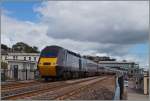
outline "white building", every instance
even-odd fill
[[[134,62],[126,62],[112,61],[100,61],[99,63],[101,67],[109,67],[113,68],[113,67],[117,68],[117,67],[128,71],[128,74],[133,76],[134,75],[139,73],[139,65]]]
[[[14,79],[21,80],[34,79],[34,73],[37,68],[37,64],[39,57],[40,54],[38,53],[8,53],[6,54],[2,54],[1,56],[1,60],[9,64],[8,65],[7,73],[9,76],[9,78]]]

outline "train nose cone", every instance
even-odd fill
[[[43,66],[39,68],[40,74],[42,76],[56,76],[56,66]]]
[[[45,76],[56,76],[56,68],[57,58],[46,58],[42,57],[41,59],[40,57],[40,60],[38,64],[38,68],[39,68],[40,75],[44,77]]]

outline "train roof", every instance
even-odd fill
[[[42,50],[51,50],[52,48],[56,50],[65,50],[69,53],[76,56],[81,57],[80,54],[78,54],[74,52],[71,51],[59,46],[55,45],[50,45],[52,46],[47,46]]]
[[[71,51],[62,47],[55,45],[50,45],[52,46],[47,46],[42,50],[51,50],[52,49],[57,51],[62,50],[64,50],[71,54],[75,56],[80,57],[87,60],[92,62],[95,63],[97,63],[93,61],[82,56],[81,55]]]
[[[61,47],[56,45],[50,45],[52,46],[47,46],[43,49],[45,50],[46,49],[56,48],[54,49],[64,49]]]

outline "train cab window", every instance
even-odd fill
[[[41,54],[42,57],[57,57],[57,56],[59,52],[59,50],[54,48],[49,49],[51,50],[43,50]]]

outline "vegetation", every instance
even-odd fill
[[[39,53],[38,47],[34,46],[33,47],[28,45],[28,44],[21,42],[19,42],[17,43],[13,45],[12,44],[12,48],[7,47],[7,45],[1,44],[1,49],[3,49],[6,53],[6,51],[9,52],[19,52],[32,53]]]
[[[1,44],[1,49],[5,50],[6,51],[10,51],[12,49],[7,46],[8,45]]]
[[[20,42],[16,43],[16,44],[12,46],[12,49],[15,51],[20,52],[33,53],[38,53],[39,52],[37,47],[35,46],[32,47],[27,44],[26,44],[22,42]]]

